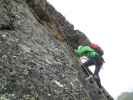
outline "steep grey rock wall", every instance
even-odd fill
[[[74,54],[73,50],[79,43],[79,39],[80,35],[78,30],[74,30],[74,26],[72,25],[59,13],[49,4],[44,0],[0,0],[0,100],[112,100],[112,97],[105,91],[99,89],[94,79],[89,80],[85,80],[86,76],[81,69],[77,59]],[[84,34],[84,36],[86,39],[87,43],[91,43]]]

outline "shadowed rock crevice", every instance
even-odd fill
[[[98,92],[102,90],[100,90],[97,85],[94,79],[91,80],[94,82],[90,82],[90,80],[85,80],[87,77],[82,70],[80,66],[76,57],[73,52],[73,49],[79,45],[80,31],[74,30],[74,26],[71,24],[45,0],[0,0],[0,99],[3,100],[63,100],[112,100],[112,97],[104,90],[104,92]],[[86,39],[86,43],[91,43],[85,35],[84,35],[82,37]],[[108,95],[111,98],[107,98]]]

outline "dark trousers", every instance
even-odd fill
[[[99,73],[102,66],[102,63],[98,63],[100,62],[97,60],[92,60],[94,59],[90,60],[89,60],[82,65],[83,66],[87,68],[92,65],[95,65],[95,69],[94,74],[95,75],[99,76]]]
[[[99,61],[101,59],[95,60],[91,59],[89,60],[83,64],[82,65],[82,69],[83,67],[85,72],[88,71],[90,73],[88,74],[93,74],[96,81],[100,88],[101,86],[101,84],[99,74],[101,68],[103,64],[103,62]],[[95,65],[95,69],[94,74],[87,68],[92,65]]]

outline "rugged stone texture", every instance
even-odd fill
[[[79,39],[80,35],[78,30],[74,30],[74,26],[72,25],[59,13],[49,4],[44,0],[0,0],[0,100],[113,100],[112,98],[105,90],[99,89],[94,79],[86,80],[84,79],[87,77],[83,72],[79,65],[78,61],[73,52],[73,49],[79,45]],[[82,36],[86,39],[86,43],[90,43],[90,42],[85,35]]]

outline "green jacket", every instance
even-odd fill
[[[101,56],[96,52],[94,52],[96,51],[88,46],[81,46],[77,49],[75,49],[75,52],[78,57],[85,56],[91,59],[96,59]]]

